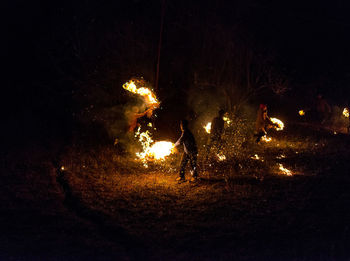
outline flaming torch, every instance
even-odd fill
[[[125,83],[122,87],[130,92],[137,94],[141,96],[145,99],[145,101],[149,107],[153,107],[155,108],[159,107],[159,102],[156,97],[156,96],[149,88],[143,87],[138,88],[133,80],[129,80],[131,81]]]
[[[349,118],[349,112],[348,108],[344,108],[343,113],[343,115],[347,118]]]
[[[270,118],[270,119],[273,123],[278,125],[278,127],[276,127],[276,130],[279,131],[284,129],[284,123],[280,120],[276,118]]]

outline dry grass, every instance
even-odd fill
[[[345,164],[347,159],[346,148],[339,152],[339,145],[350,140],[345,136],[335,136],[326,132],[316,132],[299,125],[295,125],[283,132],[272,133],[273,142],[257,145],[251,140],[244,138],[237,142],[237,135],[231,135],[235,138],[235,145],[227,143],[224,149],[228,160],[221,162],[211,159],[210,165],[204,162],[200,154],[199,163],[201,181],[195,184],[186,182],[180,185],[176,181],[179,158],[177,154],[165,162],[158,164],[150,164],[149,168],[145,168],[131,157],[117,155],[113,148],[101,148],[97,151],[80,151],[76,148],[67,152],[62,162],[66,169],[65,174],[74,197],[78,198],[81,204],[108,217],[133,237],[143,242],[146,248],[150,250],[149,257],[171,259],[191,259],[195,258],[208,259],[233,258],[242,260],[262,258],[307,259],[319,253],[321,260],[345,255],[345,247],[349,242],[349,232],[345,232],[341,235],[342,241],[337,241],[328,226],[333,227],[336,231],[344,229],[344,219],[350,215],[346,212],[340,217],[331,211],[345,211],[344,202],[348,202],[349,194],[341,188],[340,193],[346,200],[336,206],[332,206],[338,198],[334,191],[338,185],[350,180],[343,175],[348,169]],[[285,176],[278,168],[280,162],[294,173],[292,177]],[[318,201],[325,205],[324,209],[318,209]],[[260,239],[266,243],[267,248],[260,246]],[[260,161],[252,158],[255,154],[259,155]],[[310,208],[316,213],[307,213]]]

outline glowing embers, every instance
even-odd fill
[[[261,141],[265,142],[268,143],[266,142],[271,142],[272,140],[272,138],[270,137],[268,137],[265,135],[261,137]]]
[[[303,110],[299,110],[299,112],[298,112],[300,116],[304,116],[305,115],[305,111]]]
[[[283,130],[284,128],[284,123],[280,120],[276,118],[270,118],[270,119],[274,124],[278,125],[276,128],[277,131]]]
[[[280,163],[278,164],[280,172],[281,173],[288,176],[292,176],[293,174],[291,171],[286,168],[284,168],[284,166]]]
[[[226,156],[224,155],[225,154],[219,153],[215,155],[217,156],[219,161],[225,161],[226,160]]]
[[[343,112],[343,116],[346,116],[344,117],[349,118],[349,112],[348,108],[344,108]]]
[[[138,88],[133,80],[129,80],[131,81],[125,83],[123,86],[123,88],[131,92],[142,96],[145,100],[148,106],[152,106],[157,107],[159,106],[159,102],[156,97],[156,96],[149,88],[143,87]]]

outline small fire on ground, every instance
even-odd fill
[[[280,162],[279,164],[279,170],[280,170],[282,174],[284,174],[288,176],[292,176],[293,175],[291,171],[285,168],[284,167]]]

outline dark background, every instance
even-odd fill
[[[188,116],[192,111],[190,99],[191,95],[208,91],[214,93],[213,97],[219,96],[220,83],[230,83],[232,72],[241,66],[231,65],[214,85],[193,85],[197,76],[204,82],[216,82],[211,77],[222,64],[232,62],[238,54],[247,52],[260,59],[252,62],[251,66],[260,66],[260,60],[289,81],[289,91],[282,96],[275,95],[269,90],[252,95],[246,103],[254,106],[262,102],[267,102],[272,110],[277,110],[283,104],[290,106],[310,103],[317,93],[322,93],[332,104],[341,106],[347,104],[349,95],[348,81],[350,76],[349,55],[349,4],[345,1],[205,1],[89,1],[7,1],[3,3],[1,54],[3,65],[3,103],[5,137],[11,137],[11,145],[30,139],[49,139],[62,138],[68,140],[74,130],[80,130],[82,122],[97,129],[105,129],[105,122],[116,120],[118,112],[107,118],[101,118],[101,110],[127,104],[130,98],[120,86],[132,77],[142,77],[154,85],[162,6],[165,5],[160,65],[159,89],[155,91],[162,102],[162,110],[158,113],[161,125],[168,124],[170,129],[176,126],[178,119]],[[245,76],[244,72],[240,77],[242,84]],[[244,84],[234,87],[245,89]],[[228,48],[233,56],[226,55]]]

